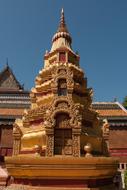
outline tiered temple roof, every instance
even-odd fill
[[[98,112],[100,116],[99,116],[103,122],[103,135],[105,139],[107,142],[109,150],[111,156],[118,157],[120,158],[120,163],[125,163],[127,162],[127,137],[126,139],[127,133],[127,110],[118,102],[94,102],[92,105],[93,108]],[[125,165],[127,164],[123,164]],[[122,169],[124,169],[123,167]]]
[[[7,118],[10,119],[14,119],[17,117],[21,117],[21,116],[23,113],[24,109],[29,108],[30,104],[29,91],[24,90],[23,86],[19,83],[12,71],[10,67],[7,65],[4,69],[0,74],[0,118],[3,119]]]
[[[123,125],[127,126],[127,110],[118,102],[96,102],[92,103],[93,110],[94,108],[99,114],[101,119],[108,119],[108,122],[111,124],[109,125],[118,126],[125,126]]]
[[[28,109],[30,106],[30,102],[29,91],[24,90],[23,86],[19,83],[8,64],[6,67],[0,73],[0,161],[2,158],[2,156],[9,155],[11,154],[12,150],[12,136],[13,124],[15,120],[15,119],[20,118],[22,117],[24,110],[24,109]]]

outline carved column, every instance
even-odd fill
[[[14,138],[13,149],[13,155],[18,155],[20,151],[20,138]]]
[[[72,140],[73,152],[73,156],[76,157],[80,157],[80,137],[81,129],[74,129],[73,127],[72,132]]]
[[[54,129],[50,129],[52,128],[48,129],[47,127],[46,132],[46,156],[48,157],[52,157],[54,154]]]
[[[22,136],[21,132],[16,124],[13,129],[13,155],[18,155],[20,151],[21,141],[21,136]]]

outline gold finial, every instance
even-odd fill
[[[62,7],[61,12],[61,22],[64,22],[65,24],[64,13],[64,9]]]
[[[56,41],[57,39],[61,37],[66,39],[68,41],[69,47],[70,48],[71,48],[71,44],[72,40],[67,28],[64,15],[64,11],[62,7],[61,12],[61,14],[59,26],[57,31],[53,37],[52,40],[52,42]]]
[[[64,9],[62,7],[61,13],[63,14],[64,13]]]
[[[64,13],[64,9],[62,7],[61,11],[61,15],[60,22],[58,30],[58,32],[67,32],[68,34],[68,32],[65,21]]]
[[[8,65],[8,58],[6,58],[6,65],[8,68],[9,63]]]

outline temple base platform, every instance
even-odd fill
[[[75,188],[71,187],[49,187],[51,186],[45,187],[39,187],[27,186],[23,186],[12,184],[12,185],[7,187],[5,190],[117,190],[117,188],[113,185],[108,185],[104,187],[92,188],[85,188],[85,187],[83,188],[79,187]]]
[[[106,190],[110,189],[115,190],[115,186],[113,184],[113,178],[116,174],[117,170],[118,161],[115,159],[107,157],[91,157],[87,158],[83,157],[78,158],[74,157],[64,157],[60,156],[48,157],[33,156],[19,155],[20,156],[6,157],[6,165],[9,173],[13,178],[13,183],[7,188],[15,190],[13,186],[18,187],[18,190],[50,190],[48,189],[57,190]]]

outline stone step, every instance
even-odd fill
[[[73,187],[74,188],[68,187],[70,188],[66,187],[68,188],[64,187],[44,187],[34,188],[34,187],[27,190],[90,190],[90,188],[75,188]]]
[[[79,187],[54,187],[48,186],[50,187],[46,186],[48,187],[38,187],[26,185],[13,184],[5,188],[0,189],[1,190],[117,190],[117,188],[111,185],[101,187],[95,188]]]
[[[92,190],[89,188],[81,188],[75,187],[77,188],[72,187],[74,188],[68,187],[50,187],[52,186],[48,187],[35,187],[31,186],[19,185],[13,184],[1,190]],[[94,189],[97,190],[99,189]]]

